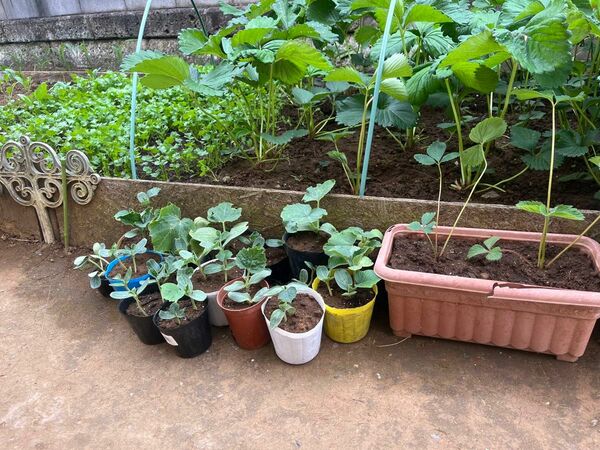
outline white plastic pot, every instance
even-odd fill
[[[228,326],[228,322],[226,317],[222,309],[218,305],[217,301],[217,297],[218,291],[214,291],[216,292],[207,293],[208,311],[210,324],[219,327]]]
[[[325,304],[320,294],[309,288],[298,288],[298,292],[307,294],[318,302],[323,312],[321,319],[313,329],[303,333],[290,333],[278,327],[274,329],[269,328],[269,332],[277,355],[283,361],[290,364],[303,364],[308,362],[315,358],[319,352],[320,348],[325,311]],[[266,301],[261,308],[265,320],[268,327],[269,321],[265,314]]]
[[[219,290],[213,292],[207,293],[207,300],[209,319],[211,325],[221,327],[228,326],[228,322],[226,317],[222,309],[218,306],[217,299],[217,294]],[[211,260],[202,264],[201,267],[204,267],[205,265],[218,261],[216,260]]]

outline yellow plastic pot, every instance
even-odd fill
[[[356,342],[365,337],[369,329],[372,314],[378,292],[377,286],[373,287],[373,299],[364,305],[359,307],[346,309],[332,307],[326,304],[324,326],[326,334],[330,339],[340,343],[351,343]],[[317,290],[321,280],[315,279],[312,285],[313,289]]]

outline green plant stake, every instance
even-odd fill
[[[129,152],[131,172],[132,179],[137,179],[137,173],[135,157],[135,126],[137,102],[137,95],[138,73],[134,71],[132,79],[132,93],[131,102],[130,125],[130,141]],[[152,0],[147,0],[139,30],[136,46],[136,53],[140,53],[142,44],[142,41],[147,20],[152,2]]]
[[[66,166],[66,158],[61,157],[61,174],[63,201],[63,224],[64,246],[64,250],[66,254],[68,252],[69,244],[69,223],[68,200],[68,184]]]
[[[377,68],[376,78],[372,104],[371,114],[368,131],[361,176],[359,195],[360,197],[364,197],[365,193],[367,175],[374,130],[377,107],[379,96],[386,52],[393,18],[396,5],[396,0],[391,0],[388,11],[382,42],[379,58],[379,64]]]

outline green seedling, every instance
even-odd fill
[[[241,208],[235,208],[231,203],[225,202],[207,210],[207,218],[198,217],[194,220],[194,224],[189,234],[193,240],[192,243],[192,248],[203,249],[194,253],[205,255],[213,251],[217,252],[216,256],[217,262],[208,264],[201,269],[201,276],[222,273],[224,278],[224,282],[228,282],[228,272],[235,267],[235,263],[232,259],[234,254],[227,248],[233,240],[238,238],[246,232],[248,228],[248,222],[239,222],[228,229],[228,224],[239,220],[242,212]],[[185,256],[190,256],[186,252]]]
[[[503,251],[501,247],[495,245],[500,239],[500,237],[493,236],[483,241],[483,245],[479,244],[476,244],[471,247],[470,248],[467,255],[467,259],[471,259],[476,257],[480,255],[485,255],[485,258],[489,261],[499,261],[503,256]]]
[[[145,237],[149,237],[148,231],[148,227],[153,220],[159,215],[159,210],[152,206],[152,201],[160,192],[160,188],[155,187],[143,192],[139,192],[137,195],[137,199],[140,205],[143,209],[140,212],[132,209],[118,211],[114,216],[115,219],[121,223],[132,228],[129,232],[129,237],[134,237],[138,235]]]
[[[121,254],[131,261],[131,265],[133,269],[133,273],[137,273],[137,267],[136,256],[143,254],[147,252],[146,243],[147,245],[147,239],[144,238],[135,244],[131,245],[132,246],[125,247],[121,250]],[[120,264],[125,267],[122,263],[123,262],[121,259]]]
[[[116,288],[123,288],[123,290],[115,290],[109,294],[111,297],[118,300],[133,298],[135,301],[138,309],[143,316],[148,316],[141,303],[140,296],[142,296],[146,288],[157,281],[151,278],[145,280],[136,288],[130,288],[129,284],[132,278],[132,269],[128,268],[126,273],[123,277],[117,276],[112,280],[111,285]]]
[[[352,227],[333,234],[324,247],[324,251],[329,258],[327,266],[317,266],[316,271],[316,277],[326,285],[329,295],[333,295],[333,282],[343,291],[342,296],[352,297],[361,289],[372,289],[380,280],[372,269],[373,262],[369,256],[375,249],[380,247],[382,235],[379,230],[373,230],[366,232],[357,227]]]
[[[197,302],[204,302],[207,298],[207,294],[200,290],[195,290],[192,281],[192,276],[195,270],[190,267],[182,267],[177,270],[177,276],[176,283],[169,282],[165,283],[160,286],[160,291],[163,301],[171,303],[168,309],[159,311],[159,318],[166,320],[174,319],[181,325],[181,319],[185,318],[186,307],[182,308],[178,302],[186,298],[190,299],[193,310],[197,309]]]
[[[259,302],[264,298],[268,288],[262,288],[252,297],[249,292],[252,286],[259,284],[271,274],[271,270],[265,267],[267,262],[264,248],[260,247],[245,248],[239,251],[235,258],[235,265],[244,271],[241,279],[234,282],[224,288],[228,293],[228,298],[234,302],[252,304]]]
[[[76,258],[73,263],[75,268],[81,270],[87,268],[93,268],[94,270],[88,273],[88,274],[91,289],[99,288],[101,284],[101,277],[105,274],[106,268],[112,258],[116,258],[121,256],[121,251],[116,244],[108,250],[104,243],[94,243],[92,249],[92,253],[88,255],[83,255]]]
[[[428,146],[425,154],[415,154],[414,157],[419,164],[426,166],[436,166],[438,173],[438,186],[437,209],[432,218],[431,213],[427,213],[422,216],[420,225],[416,222],[409,224],[409,229],[416,231],[421,231],[425,233],[430,241],[429,234],[433,229],[438,224],[440,220],[441,198],[443,186],[443,173],[441,165],[454,160],[459,157],[459,152],[453,152],[446,154],[446,143],[437,141]],[[436,229],[435,238],[433,243],[434,257],[437,258],[438,246],[438,234]]]
[[[160,319],[165,320],[176,320],[177,324],[181,325],[181,320],[186,318],[185,308],[181,308],[177,302],[172,302],[167,310],[160,310],[159,315]]]
[[[269,290],[265,295],[268,297],[277,296],[278,300],[278,308],[272,312],[269,322],[269,328],[273,329],[278,327],[282,321],[287,321],[287,319],[295,314],[296,309],[293,305],[293,302],[296,298],[298,293],[297,288],[292,284],[285,286],[277,286]]]
[[[555,161],[556,141],[556,109],[558,104],[568,102],[574,103],[582,101],[584,97],[582,93],[576,97],[572,97],[567,95],[556,95],[551,91],[537,91],[525,89],[514,91],[517,98],[524,101],[543,99],[549,102],[551,106],[552,120],[552,126],[550,144],[549,177],[548,177],[546,203],[535,201],[520,201],[515,207],[524,211],[540,215],[544,218],[540,243],[538,250],[537,265],[542,270],[545,266],[547,239],[550,223],[553,218],[559,218],[579,221],[584,220],[583,214],[571,205],[559,205],[551,207],[552,190]]]
[[[254,231],[249,235],[243,235],[239,236],[238,240],[246,247],[265,247],[275,248],[282,247],[284,243],[281,239],[265,239],[258,231]]]
[[[303,231],[311,231],[317,233],[322,231],[330,234],[335,231],[332,225],[328,223],[321,224],[321,220],[328,214],[326,210],[320,207],[320,202],[331,190],[335,184],[335,180],[330,180],[312,187],[307,188],[306,192],[302,199],[303,203],[298,203],[285,206],[280,215],[287,232],[291,234]],[[313,208],[310,204],[312,201],[317,205]]]

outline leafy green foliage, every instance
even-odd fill
[[[439,165],[443,163],[451,161],[458,158],[459,154],[458,152],[445,153],[446,149],[446,143],[437,141],[428,146],[425,154],[415,154],[414,158],[419,164],[427,166],[435,165]]]
[[[273,311],[269,319],[269,328],[273,329],[278,327],[282,321],[287,321],[287,319],[295,314],[296,309],[293,305],[293,302],[296,298],[298,293],[297,288],[297,283],[291,283],[285,286],[277,286],[268,290],[265,296],[269,297],[276,295],[279,301],[277,309]]]
[[[241,216],[242,212],[241,208],[235,208],[230,202],[223,202],[207,210],[207,218],[197,217],[188,233],[191,238],[190,246],[193,252],[184,252],[181,256],[189,260],[198,262],[209,253],[215,251],[217,262],[199,266],[198,270],[202,276],[218,273],[222,273],[226,282],[228,272],[235,267],[232,251],[227,248],[230,244],[244,234],[248,229],[248,222],[238,222],[229,228],[227,224],[237,221]]]
[[[228,298],[236,302],[252,304],[260,301],[265,298],[265,293],[268,288],[263,288],[259,290],[252,296],[250,293],[250,288],[255,285],[262,283],[271,273],[270,269],[266,268],[267,261],[264,247],[248,247],[240,250],[235,258],[235,265],[244,271],[240,280],[234,282],[228,285],[224,288],[228,293]]]
[[[365,231],[358,227],[351,227],[341,231],[332,233],[324,247],[324,252],[329,258],[327,266],[317,266],[316,275],[319,280],[324,283],[331,296],[332,292],[331,284],[333,280],[343,292],[342,296],[353,296],[361,289],[372,289],[380,279],[376,275],[373,270],[368,269],[373,266],[373,262],[369,256],[373,251],[381,246],[382,233],[378,230]]]
[[[493,236],[483,241],[483,245],[479,244],[475,244],[468,249],[467,259],[471,259],[477,256],[481,255],[485,255],[485,258],[489,261],[499,261],[503,255],[501,247],[495,245],[501,238]]]
[[[586,217],[577,209],[570,205],[558,205],[549,209],[541,202],[537,201],[521,201],[515,206],[519,209],[528,212],[551,218],[558,218],[581,221]]]
[[[189,240],[189,233],[194,222],[188,218],[182,218],[180,208],[173,204],[169,204],[159,210],[159,215],[150,222],[148,228],[154,249],[160,252],[175,254],[179,253],[179,251],[187,249]]]
[[[140,297],[142,296],[147,287],[155,282],[155,280],[151,278],[145,279],[137,288],[130,287],[130,283],[133,271],[131,267],[127,269],[127,270],[124,276],[122,277],[118,275],[113,278],[110,285],[119,289],[110,293],[111,298],[118,300],[133,298],[140,313],[144,316],[148,316],[141,303]]]
[[[177,302],[174,302],[169,305],[168,309],[159,311],[159,315],[160,319],[165,320],[176,320],[178,324],[181,324],[181,320],[186,317],[185,308],[181,308]]]
[[[321,219],[327,215],[327,211],[320,207],[320,202],[331,190],[335,184],[335,180],[328,180],[323,183],[307,188],[306,192],[302,199],[303,203],[298,203],[285,206],[282,210],[280,216],[285,228],[288,233],[295,233],[301,231],[314,231],[312,232],[326,231],[332,227],[328,224],[321,224]],[[316,207],[314,208],[309,204],[315,201]]]
[[[435,218],[436,214],[435,212],[425,212],[421,217],[420,221],[414,221],[408,224],[408,230],[422,232],[425,234],[429,234],[432,233],[434,228],[436,224]]]

